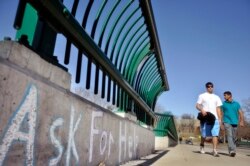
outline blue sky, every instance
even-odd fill
[[[242,104],[243,100],[250,98],[250,79],[249,75],[250,69],[250,0],[152,0],[152,5],[153,9],[164,61],[166,68],[167,76],[170,87],[170,91],[165,92],[158,98],[158,104],[163,107],[166,111],[170,111],[175,115],[179,116],[185,113],[196,115],[195,103],[199,94],[205,91],[205,83],[209,81],[213,82],[215,86],[214,90],[223,100],[223,91],[230,90],[233,94],[234,98]],[[0,6],[0,39],[2,40],[4,36],[10,36],[13,40],[15,37],[15,31],[12,27],[18,0],[13,0],[9,1],[3,0]]]
[[[213,82],[215,86],[214,91],[217,94],[223,99],[223,92],[229,90],[233,93],[233,97],[241,103],[245,99],[250,98],[250,78],[249,74],[250,68],[250,0],[159,0],[152,2],[161,47],[164,58],[170,90],[164,93],[159,97],[158,104],[164,107],[167,111],[171,111],[174,115],[180,115],[186,113],[196,115],[195,103],[199,94],[205,91],[205,83],[209,81]]]

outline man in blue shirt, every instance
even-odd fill
[[[238,123],[240,126],[244,126],[243,113],[241,110],[240,104],[238,102],[234,101],[232,97],[232,93],[230,91],[226,91],[225,93],[224,91],[224,97],[225,101],[224,101],[222,106],[221,107],[222,112],[223,116],[223,120],[224,128],[226,132],[228,144],[229,155],[233,158],[236,154],[236,147],[237,131]]]

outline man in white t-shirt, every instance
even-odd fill
[[[203,116],[205,120],[208,117],[208,112],[212,113],[213,114],[209,114],[209,119],[211,119],[211,115],[214,116],[214,120],[215,119],[213,123],[206,121],[200,121],[201,140],[200,147],[200,151],[203,155],[205,153],[204,148],[204,144],[206,136],[207,137],[212,136],[213,150],[213,154],[215,157],[219,157],[217,150],[218,138],[220,129],[221,121],[221,115],[220,106],[222,105],[222,101],[221,100],[217,95],[213,94],[213,83],[207,81],[206,85],[206,89],[207,91],[199,95],[196,105],[196,107],[200,112],[202,117]]]

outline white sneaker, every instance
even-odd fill
[[[202,146],[200,146],[200,152],[201,154],[205,154],[204,147]]]
[[[215,157],[219,157],[219,155],[217,151],[215,150],[213,150],[213,156]]]

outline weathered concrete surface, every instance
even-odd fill
[[[155,150],[163,150],[169,147],[176,146],[178,143],[174,140],[167,136],[163,137],[155,136]]]
[[[152,130],[143,128],[132,121],[118,116],[78,96],[73,94],[69,91],[70,85],[70,75],[66,72],[46,62],[30,50],[23,46],[11,41],[0,42],[0,165],[97,165],[102,162],[108,165],[117,165],[126,161],[150,154],[154,151],[154,135]]]
[[[166,149],[168,146],[169,148],[169,138],[167,137],[155,137],[155,150],[159,150]]]

